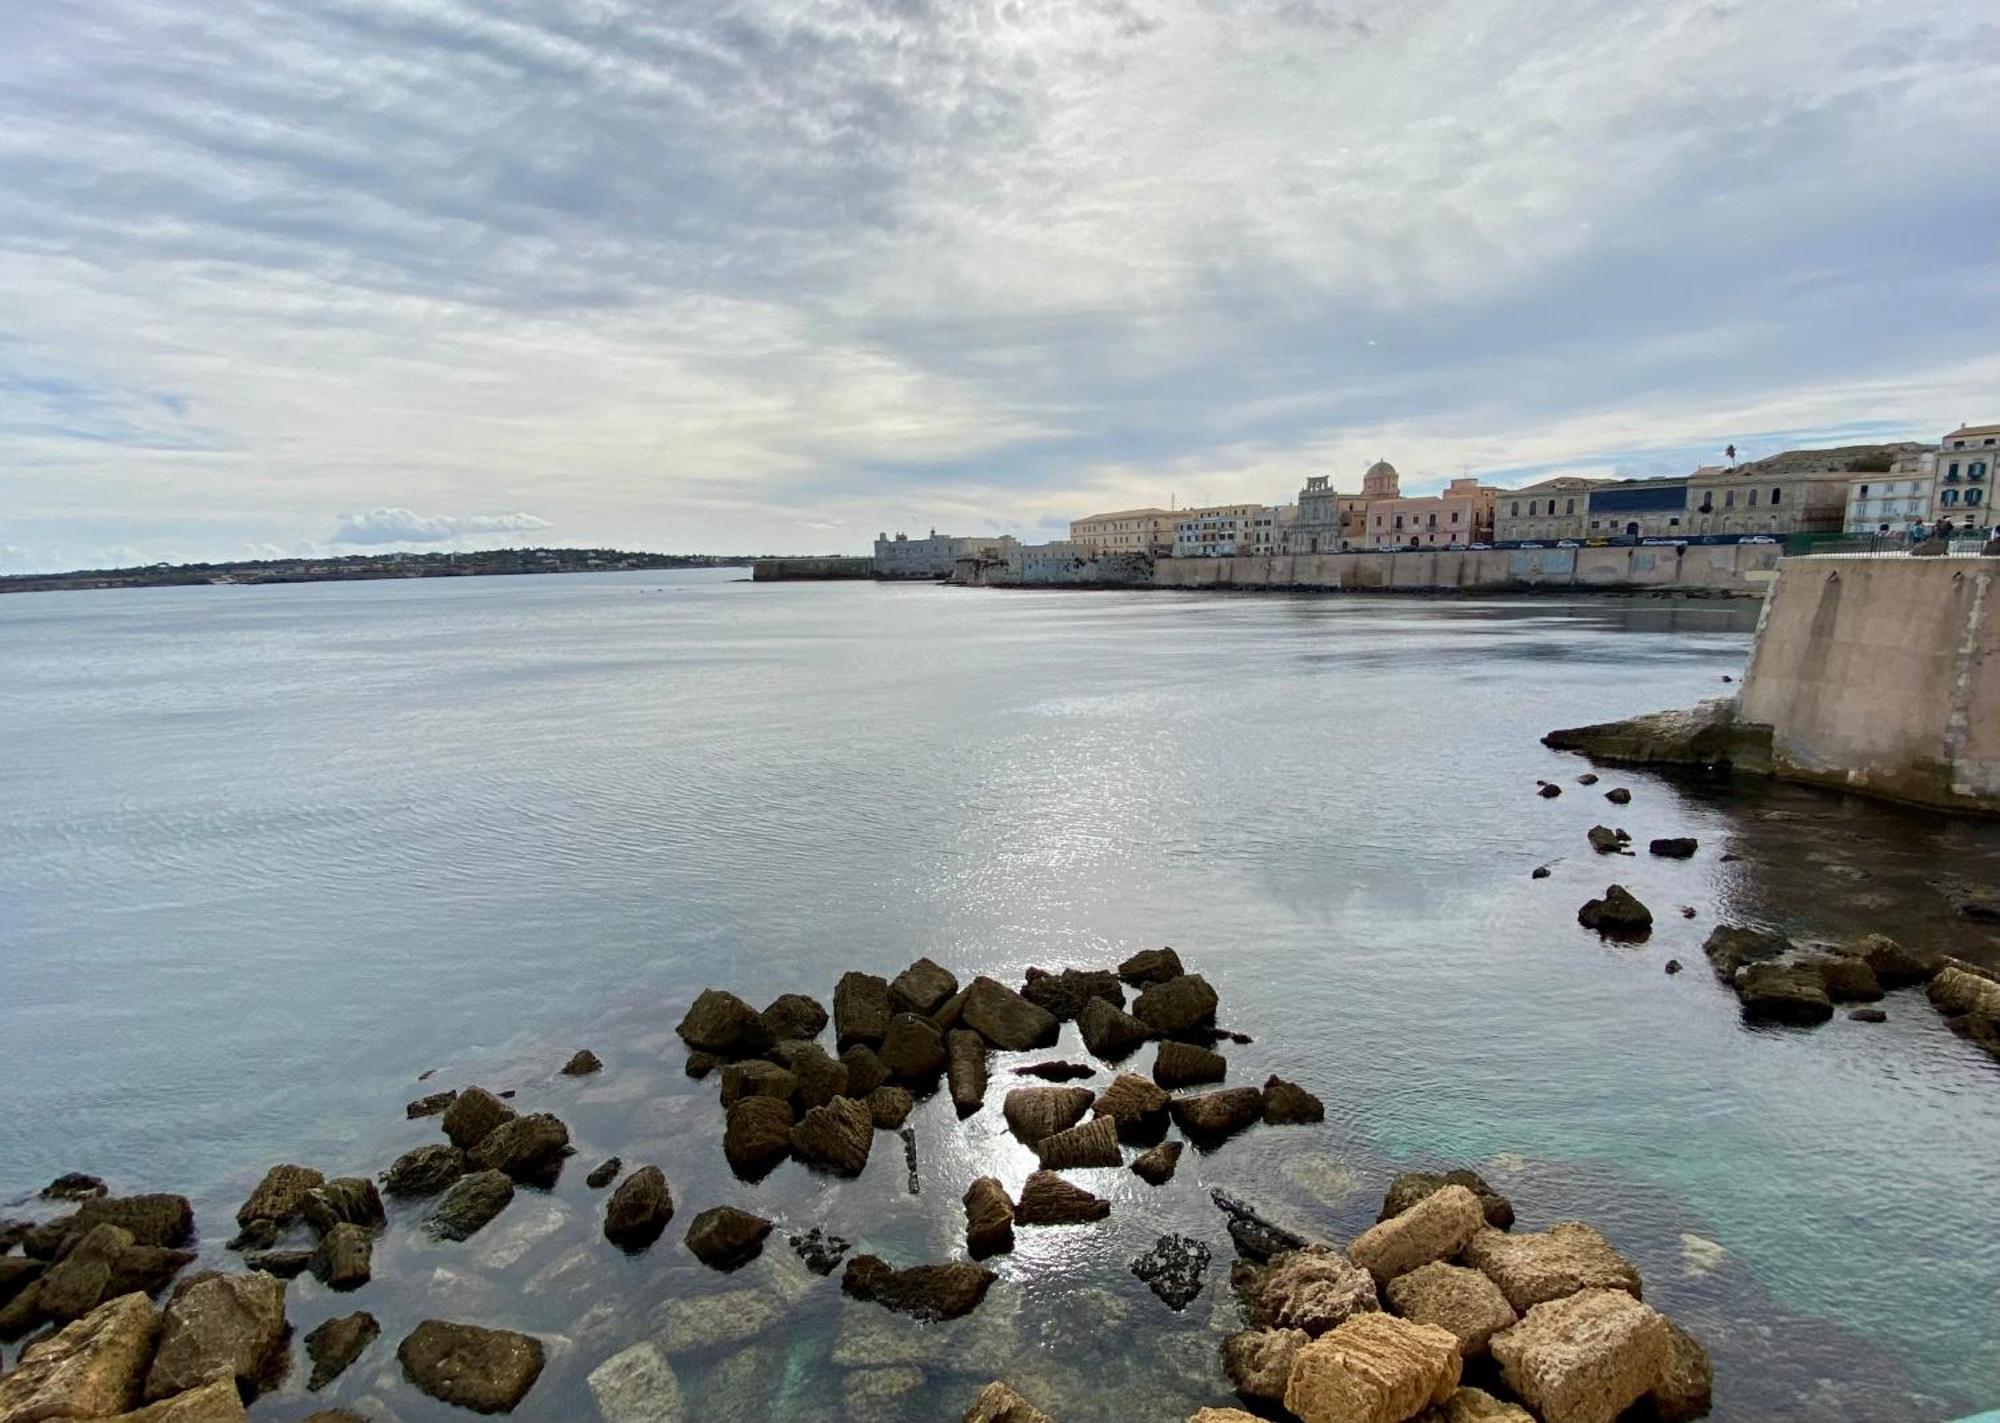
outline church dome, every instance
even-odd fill
[[[1399,475],[1394,466],[1384,460],[1378,460],[1364,473],[1363,494],[1375,497],[1393,497],[1399,494]]]

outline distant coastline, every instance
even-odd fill
[[[678,555],[599,549],[530,548],[446,553],[407,553],[181,564],[0,576],[0,593],[118,588],[356,581],[389,579],[748,567],[755,561],[749,555]]]

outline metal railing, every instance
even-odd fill
[[[1806,556],[1815,557],[1865,558],[1906,558],[1915,556],[1913,542],[1898,536],[1878,536],[1826,542],[1815,545]],[[1945,552],[1938,556],[1960,558],[1980,556],[1987,542],[1983,537],[1949,539]]]

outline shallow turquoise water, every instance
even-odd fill
[[[1699,940],[1725,914],[1830,936],[1884,928],[1916,943],[1990,952],[1931,880],[1994,884],[2000,832],[1805,791],[1718,792],[1639,775],[1622,810],[1579,788],[1545,803],[1533,783],[1583,769],[1537,744],[1548,727],[1695,701],[1741,668],[1754,609],[1724,604],[996,593],[855,584],[757,587],[709,573],[22,596],[0,598],[0,1040],[8,1044],[0,1202],[71,1168],[232,1206],[263,1163],[281,1156],[378,1166],[427,1130],[395,1120],[418,1075],[533,1083],[595,1149],[655,1149],[689,1214],[724,1194],[711,1089],[684,1081],[668,1030],[700,986],[826,995],[847,967],[891,973],[925,952],[965,975],[1109,960],[1170,941],[1219,985],[1245,1081],[1282,1070],[1328,1099],[1325,1128],[1250,1132],[1097,1231],[1041,1236],[1005,1264],[1027,1353],[1040,1350],[1073,1418],[1129,1416],[1091,1393],[1068,1338],[1111,1298],[1166,1340],[1179,1396],[1214,1402],[1210,1299],[1173,1318],[1126,1278],[1123,1261],[1168,1227],[1225,1242],[1200,1187],[1227,1183],[1337,1234],[1362,1225],[1398,1166],[1469,1161],[1513,1193],[1526,1225],[1588,1217],[1639,1260],[1654,1299],[1716,1350],[1722,1417],[1950,1418],[1991,1403],[2000,1363],[2000,1072],[1903,993],[1885,1026],[1749,1032],[1700,965]],[[918,1118],[927,1193],[907,1199],[892,1137],[850,1188],[786,1167],[748,1199],[914,1255],[949,1249],[964,1181],[995,1169],[1017,1186],[1028,1157],[979,1117],[961,1128],[929,1103]],[[716,1288],[680,1254],[521,1296],[534,1324],[575,1340],[534,1401],[551,1407],[673,1291]],[[793,1319],[785,1417],[839,1392],[838,1305]],[[1574,907],[1615,873],[1663,915],[1651,944],[1609,949],[1574,926]],[[570,1223],[486,1272],[503,1282],[540,1278],[585,1236],[591,1196],[569,1180],[544,1205]],[[1581,839],[1595,821],[1704,841],[1694,862],[1597,861]],[[544,1069],[586,1041],[612,1065],[602,1085],[561,1084]],[[964,1406],[964,1380],[931,1360],[912,1418]],[[578,1321],[609,1289],[630,1330]]]

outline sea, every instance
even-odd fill
[[[1940,1423],[2000,1403],[2000,1065],[1951,1034],[1917,989],[1890,994],[1885,1024],[1749,1027],[1700,952],[1716,924],[1754,924],[1831,942],[1877,933],[1993,963],[2000,942],[1956,907],[2000,886],[2000,827],[1811,789],[1603,770],[1540,745],[1547,730],[1728,696],[1744,670],[1757,608],[1746,601],[969,590],[926,584],[752,584],[737,570],[23,594],[0,603],[0,1216],[46,1215],[37,1189],[66,1170],[195,1199],[205,1265],[229,1269],[234,1208],[274,1161],[367,1175],[440,1133],[405,1102],[476,1082],[567,1121],[579,1153],[551,1190],[528,1190],[469,1242],[430,1240],[423,1202],[394,1202],[368,1287],[336,1297],[305,1276],[287,1294],[294,1331],[360,1307],[379,1316],[383,1338],[322,1393],[296,1367],[251,1413],[276,1420],[343,1405],[379,1421],[461,1417],[402,1380],[393,1342],[429,1316],[537,1333],[549,1362],[517,1418],[595,1418],[592,1371],[640,1344],[660,1349],[689,1420],[948,1420],[999,1377],[1065,1423],[1150,1423],[1233,1402],[1217,1345],[1240,1322],[1217,1186],[1336,1244],[1372,1223],[1395,1172],[1470,1166],[1514,1202],[1521,1230],[1586,1219],[1640,1267],[1646,1296],[1712,1352],[1717,1419]],[[1036,1163],[1000,1120],[1014,1065],[1083,1053],[1072,1026],[1049,1052],[994,1055],[988,1106],[961,1121],[940,1092],[911,1116],[915,1170],[886,1131],[854,1181],[789,1164],[747,1183],[724,1164],[716,1079],[691,1080],[674,1025],[703,988],[829,998],[849,969],[892,976],[917,957],[1017,984],[1027,968],[1100,967],[1167,944],[1217,988],[1231,1083],[1295,1080],[1325,1100],[1324,1124],[1248,1129],[1151,1188],[1123,1169],[1071,1173],[1113,1204],[1101,1225],[1021,1230],[984,1305],[961,1322],[927,1325],[852,1299],[800,1266],[785,1237],[817,1225],[899,1265],[963,1257],[963,1188],[988,1173],[1016,1191]],[[678,1214],[657,1245],[628,1256],[605,1242],[587,1168],[608,1155],[664,1169]],[[778,1221],[760,1259],[721,1275],[687,1253],[685,1222],[719,1204]],[[1203,1293],[1175,1311],[1129,1265],[1168,1232],[1212,1250]],[[1576,908],[1616,881],[1654,909],[1650,939],[1613,944],[1578,926]],[[1628,830],[1640,853],[1600,857],[1584,839],[1596,823]],[[1697,837],[1690,861],[1645,854],[1660,836]],[[578,1079],[557,1070],[585,1046],[606,1066]]]

